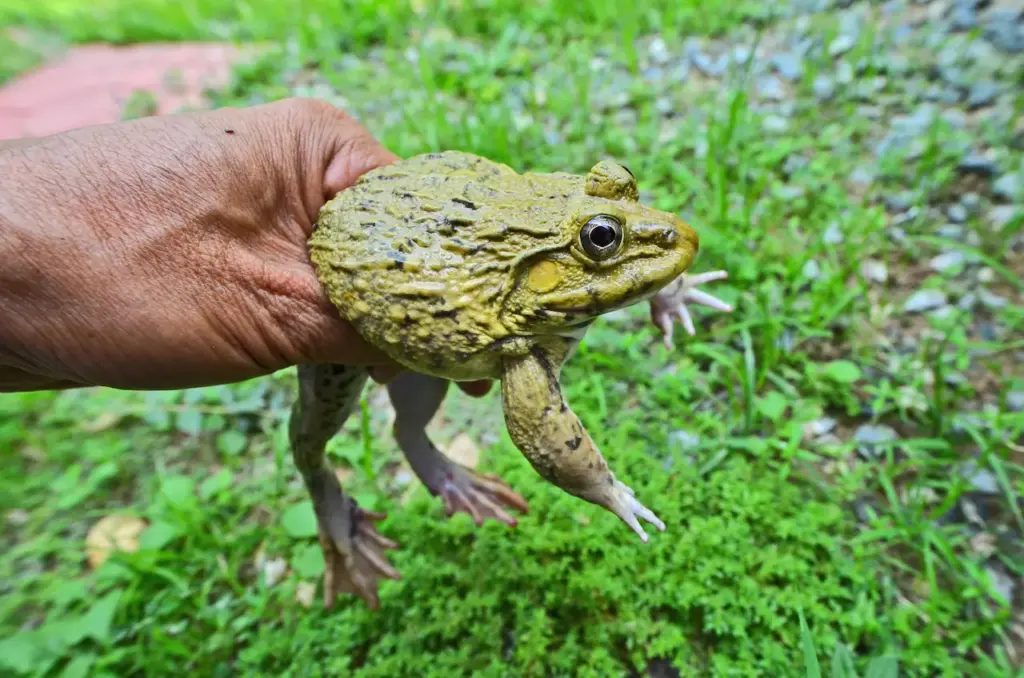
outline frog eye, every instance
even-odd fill
[[[623,236],[621,223],[614,217],[606,215],[594,216],[584,224],[580,232],[580,244],[585,253],[595,260],[604,260],[614,255],[621,245]]]

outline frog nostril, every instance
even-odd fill
[[[679,232],[675,229],[670,227],[665,229],[665,231],[662,240],[664,246],[670,248],[675,247],[679,240],[680,236]]]

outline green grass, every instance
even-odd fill
[[[566,1],[448,3],[415,16],[401,3],[100,3],[6,3],[0,16],[68,40],[257,39],[288,46],[240,69],[231,88],[212,94],[216,105],[257,103],[299,93],[326,96],[352,111],[399,155],[456,147],[525,169],[585,171],[599,156],[619,157],[638,175],[644,195],[660,208],[682,211],[702,236],[697,271],[725,267],[731,279],[716,289],[738,308],[732,315],[710,317],[671,353],[661,347],[641,307],[601,320],[563,374],[567,396],[615,468],[669,525],[643,547],[613,518],[542,483],[507,440],[495,395],[478,403],[453,392],[435,426],[439,442],[466,431],[485,449],[483,468],[498,472],[530,501],[531,511],[514,532],[492,523],[476,529],[464,515],[446,522],[438,501],[405,485],[377,389],[367,393],[366,426],[355,415],[330,448],[334,465],[354,470],[346,484],[363,505],[391,513],[381,531],[403,544],[393,558],[404,580],[383,586],[381,611],[345,599],[330,613],[296,602],[321,575],[309,504],[289,458],[284,428],[294,388],[293,371],[235,386],[151,394],[98,391],[0,396],[0,506],[7,520],[0,560],[0,676],[163,676],[179,670],[205,676],[626,676],[654,661],[670,662],[685,676],[892,676],[1008,676],[1014,669],[1004,647],[1012,611],[993,594],[980,552],[962,524],[937,521],[970,489],[956,469],[969,456],[998,479],[1003,496],[992,499],[998,557],[1020,577],[1020,455],[1024,416],[1005,409],[1005,394],[1024,385],[1013,369],[1024,313],[1013,303],[981,317],[1002,329],[995,340],[980,335],[975,315],[905,321],[898,309],[912,288],[953,284],[921,264],[936,252],[933,222],[904,223],[907,239],[895,243],[878,196],[906,189],[932,201],[961,191],[946,140],[966,134],[939,122],[925,151],[913,160],[871,157],[880,132],[845,95],[825,106],[808,96],[824,55],[811,57],[787,132],[766,132],[741,71],[716,86],[661,81],[647,70],[645,39],[657,28],[674,51],[687,35],[731,30],[758,8],[746,2],[713,9],[693,3],[591,3],[582,12]],[[97,519],[114,514],[140,516],[149,523],[138,552],[117,555],[92,571],[85,562],[85,535]],[[1022,273],[1007,247],[1019,220],[976,248],[991,259],[996,291],[1019,300]],[[857,454],[851,432],[869,421],[896,427],[903,439],[867,459]],[[811,441],[804,428],[825,415],[836,419],[835,440]],[[868,162],[879,175],[864,195],[850,188],[852,170]],[[891,278],[884,286],[865,279],[860,265],[868,259],[887,263]],[[279,581],[266,581],[267,561],[289,567]],[[889,342],[893,332],[919,339],[907,348]],[[858,53],[882,52],[867,33]],[[823,36],[835,28],[826,16],[816,19]],[[997,142],[1010,131],[986,129]]]

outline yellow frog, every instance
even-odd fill
[[[541,476],[569,493],[611,511],[647,542],[639,517],[663,531],[665,526],[614,474],[560,391],[559,372],[592,322],[599,315],[649,299],[652,318],[671,347],[671,328],[676,318],[693,334],[687,300],[729,312],[730,307],[695,286],[726,276],[722,270],[689,278],[684,274],[698,252],[698,234],[677,216],[640,204],[635,177],[624,165],[600,161],[586,175],[517,173],[507,166],[462,151],[420,155],[371,171],[323,206],[309,244],[311,260],[333,304],[364,338],[410,370],[388,385],[396,416],[393,432],[412,469],[433,494],[442,496],[449,514],[465,510],[479,525],[487,516],[515,526],[507,508],[526,511],[527,503],[496,476],[479,474],[449,460],[431,443],[425,431],[452,380],[500,379],[505,423],[512,440]],[[300,394],[291,416],[290,435],[294,458],[312,498],[320,528],[320,541],[325,557],[325,605],[330,606],[340,591],[355,593],[376,609],[380,579],[400,577],[384,553],[397,545],[375,530],[383,515],[364,511],[344,492],[324,456],[325,445],[347,419],[368,377],[364,368],[339,365],[300,366]]]

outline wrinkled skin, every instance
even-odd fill
[[[265,105],[150,118],[79,129],[43,138],[0,142],[0,386],[0,392],[101,385],[134,389],[182,388],[232,382],[259,376],[299,363],[336,362],[372,366],[378,379],[394,377],[399,366],[366,341],[333,309],[310,264],[306,244],[321,205],[366,172],[397,159],[351,118],[325,102],[292,99]],[[479,395],[488,386],[477,382],[465,389]]]
[[[518,174],[509,168],[466,153],[447,152],[414,157],[366,174],[356,184],[323,207],[310,243],[311,257],[332,302],[365,339],[411,371],[397,380],[388,391],[396,411],[395,436],[415,473],[432,493],[442,498],[448,514],[464,510],[479,524],[487,516],[514,526],[509,510],[526,511],[526,501],[494,476],[482,476],[447,459],[429,440],[424,430],[443,399],[448,381],[500,379],[505,422],[512,440],[540,475],[565,491],[613,512],[646,542],[640,519],[664,531],[665,525],[612,472],[590,436],[562,396],[558,375],[590,324],[598,315],[648,299],[653,321],[671,347],[671,327],[677,318],[693,333],[687,302],[731,311],[723,302],[696,288],[700,283],[725,277],[722,271],[691,278],[683,274],[697,254],[697,234],[676,216],[639,204],[636,181],[629,169],[609,161],[598,162],[585,177],[566,174]],[[330,606],[339,592],[354,592],[376,608],[380,580],[401,576],[387,561],[386,551],[398,547],[374,528],[381,516],[366,513],[342,490],[324,456],[325,445],[349,415],[367,378],[360,368],[313,364],[300,369],[301,393],[290,420],[293,454],[315,505],[326,564],[325,603]]]

